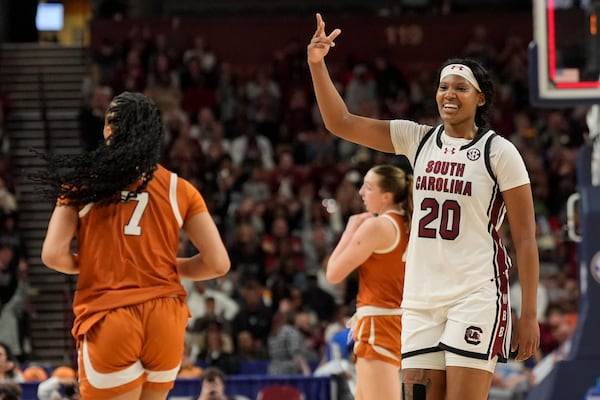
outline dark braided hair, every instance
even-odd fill
[[[106,112],[105,123],[112,128],[112,132],[105,142],[93,151],[81,154],[45,154],[37,152],[48,164],[46,169],[29,177],[40,186],[40,194],[53,199],[59,198],[70,205],[81,206],[93,202],[101,206],[128,200],[144,190],[151,179],[159,161],[164,133],[160,111],[150,99],[141,93],[123,92],[112,100]],[[129,193],[121,199],[121,191],[129,189]],[[137,187],[130,187],[139,181]]]
[[[495,88],[490,75],[486,69],[476,60],[468,58],[453,58],[445,61],[438,73],[438,78],[437,82],[439,82],[441,72],[445,66],[452,64],[461,64],[465,65],[471,69],[480,87],[481,91],[485,96],[485,103],[477,108],[475,118],[475,124],[480,128],[489,128],[489,119],[488,114],[494,100],[495,94]]]

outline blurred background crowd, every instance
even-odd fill
[[[193,182],[203,195],[227,245],[232,263],[231,274],[210,282],[185,282],[192,316],[188,326],[189,339],[182,365],[182,376],[198,376],[204,366],[217,366],[227,374],[239,373],[241,362],[264,360],[272,374],[307,374],[326,358],[328,345],[353,313],[357,284],[356,274],[337,286],[326,283],[323,268],[349,216],[364,208],[358,193],[362,175],[374,164],[387,163],[408,167],[403,158],[366,149],[338,140],[325,129],[316,106],[307,69],[305,43],[291,42],[251,69],[228,61],[201,35],[178,37],[165,32],[151,35],[138,25],[134,25],[121,42],[107,41],[89,53],[89,72],[81,84],[82,105],[79,114],[81,151],[91,151],[101,141],[105,110],[113,96],[125,90],[143,92],[154,100],[162,112],[166,131],[162,164]],[[486,26],[475,24],[459,55],[480,59],[493,74],[498,90],[491,123],[494,130],[516,144],[528,167],[534,194],[541,267],[538,315],[543,334],[539,355],[525,364],[524,371],[561,350],[575,328],[578,305],[577,246],[566,236],[565,200],[577,190],[576,165],[579,149],[587,144],[586,106],[555,109],[535,109],[528,102],[527,39],[516,33],[491,41]],[[388,52],[382,51],[370,60],[352,56],[332,70],[336,85],[353,112],[379,118],[408,118],[432,125],[439,123],[434,97],[437,69],[414,69],[392,62]],[[9,141],[2,140],[0,167],[0,342],[6,343],[4,361],[0,350],[0,382],[8,361],[27,364],[30,347],[27,343],[27,258],[16,222],[19,188],[13,184]],[[529,374],[498,373],[496,387],[512,387],[525,380],[536,382]],[[5,113],[10,113],[10,92],[0,95],[0,130]],[[518,314],[520,292],[515,272],[511,304]],[[191,252],[189,243],[182,237],[180,251],[183,256]],[[450,13],[450,1],[435,10]],[[307,42],[313,26],[307,26]]]

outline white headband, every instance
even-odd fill
[[[480,92],[482,92],[476,79],[471,69],[467,66],[463,64],[450,64],[443,68],[440,74],[440,81],[448,75],[457,75],[462,77],[470,83]]]

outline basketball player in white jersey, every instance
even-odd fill
[[[537,283],[539,278],[539,260],[535,234],[535,222],[532,195],[527,171],[520,155],[512,144],[488,128],[485,116],[493,100],[494,89],[487,71],[474,60],[450,60],[441,67],[436,95],[438,111],[443,124],[433,127],[405,120],[388,121],[362,117],[350,113],[331,80],[324,59],[341,31],[336,29],[326,36],[323,18],[317,13],[317,29],[307,49],[309,66],[318,103],[326,127],[336,136],[380,151],[406,155],[414,169],[413,201],[414,205],[407,259],[403,302],[402,333],[403,385],[404,399],[427,400],[486,400],[496,363],[509,357],[512,331],[508,290],[508,270],[512,263],[500,239],[498,231],[506,212],[510,225],[522,288],[522,313],[514,330],[512,345],[517,361],[529,358],[539,346],[539,328],[536,316]]]

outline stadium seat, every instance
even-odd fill
[[[257,396],[257,400],[304,400],[304,396],[302,392],[294,386],[286,385],[270,385],[260,390]]]

